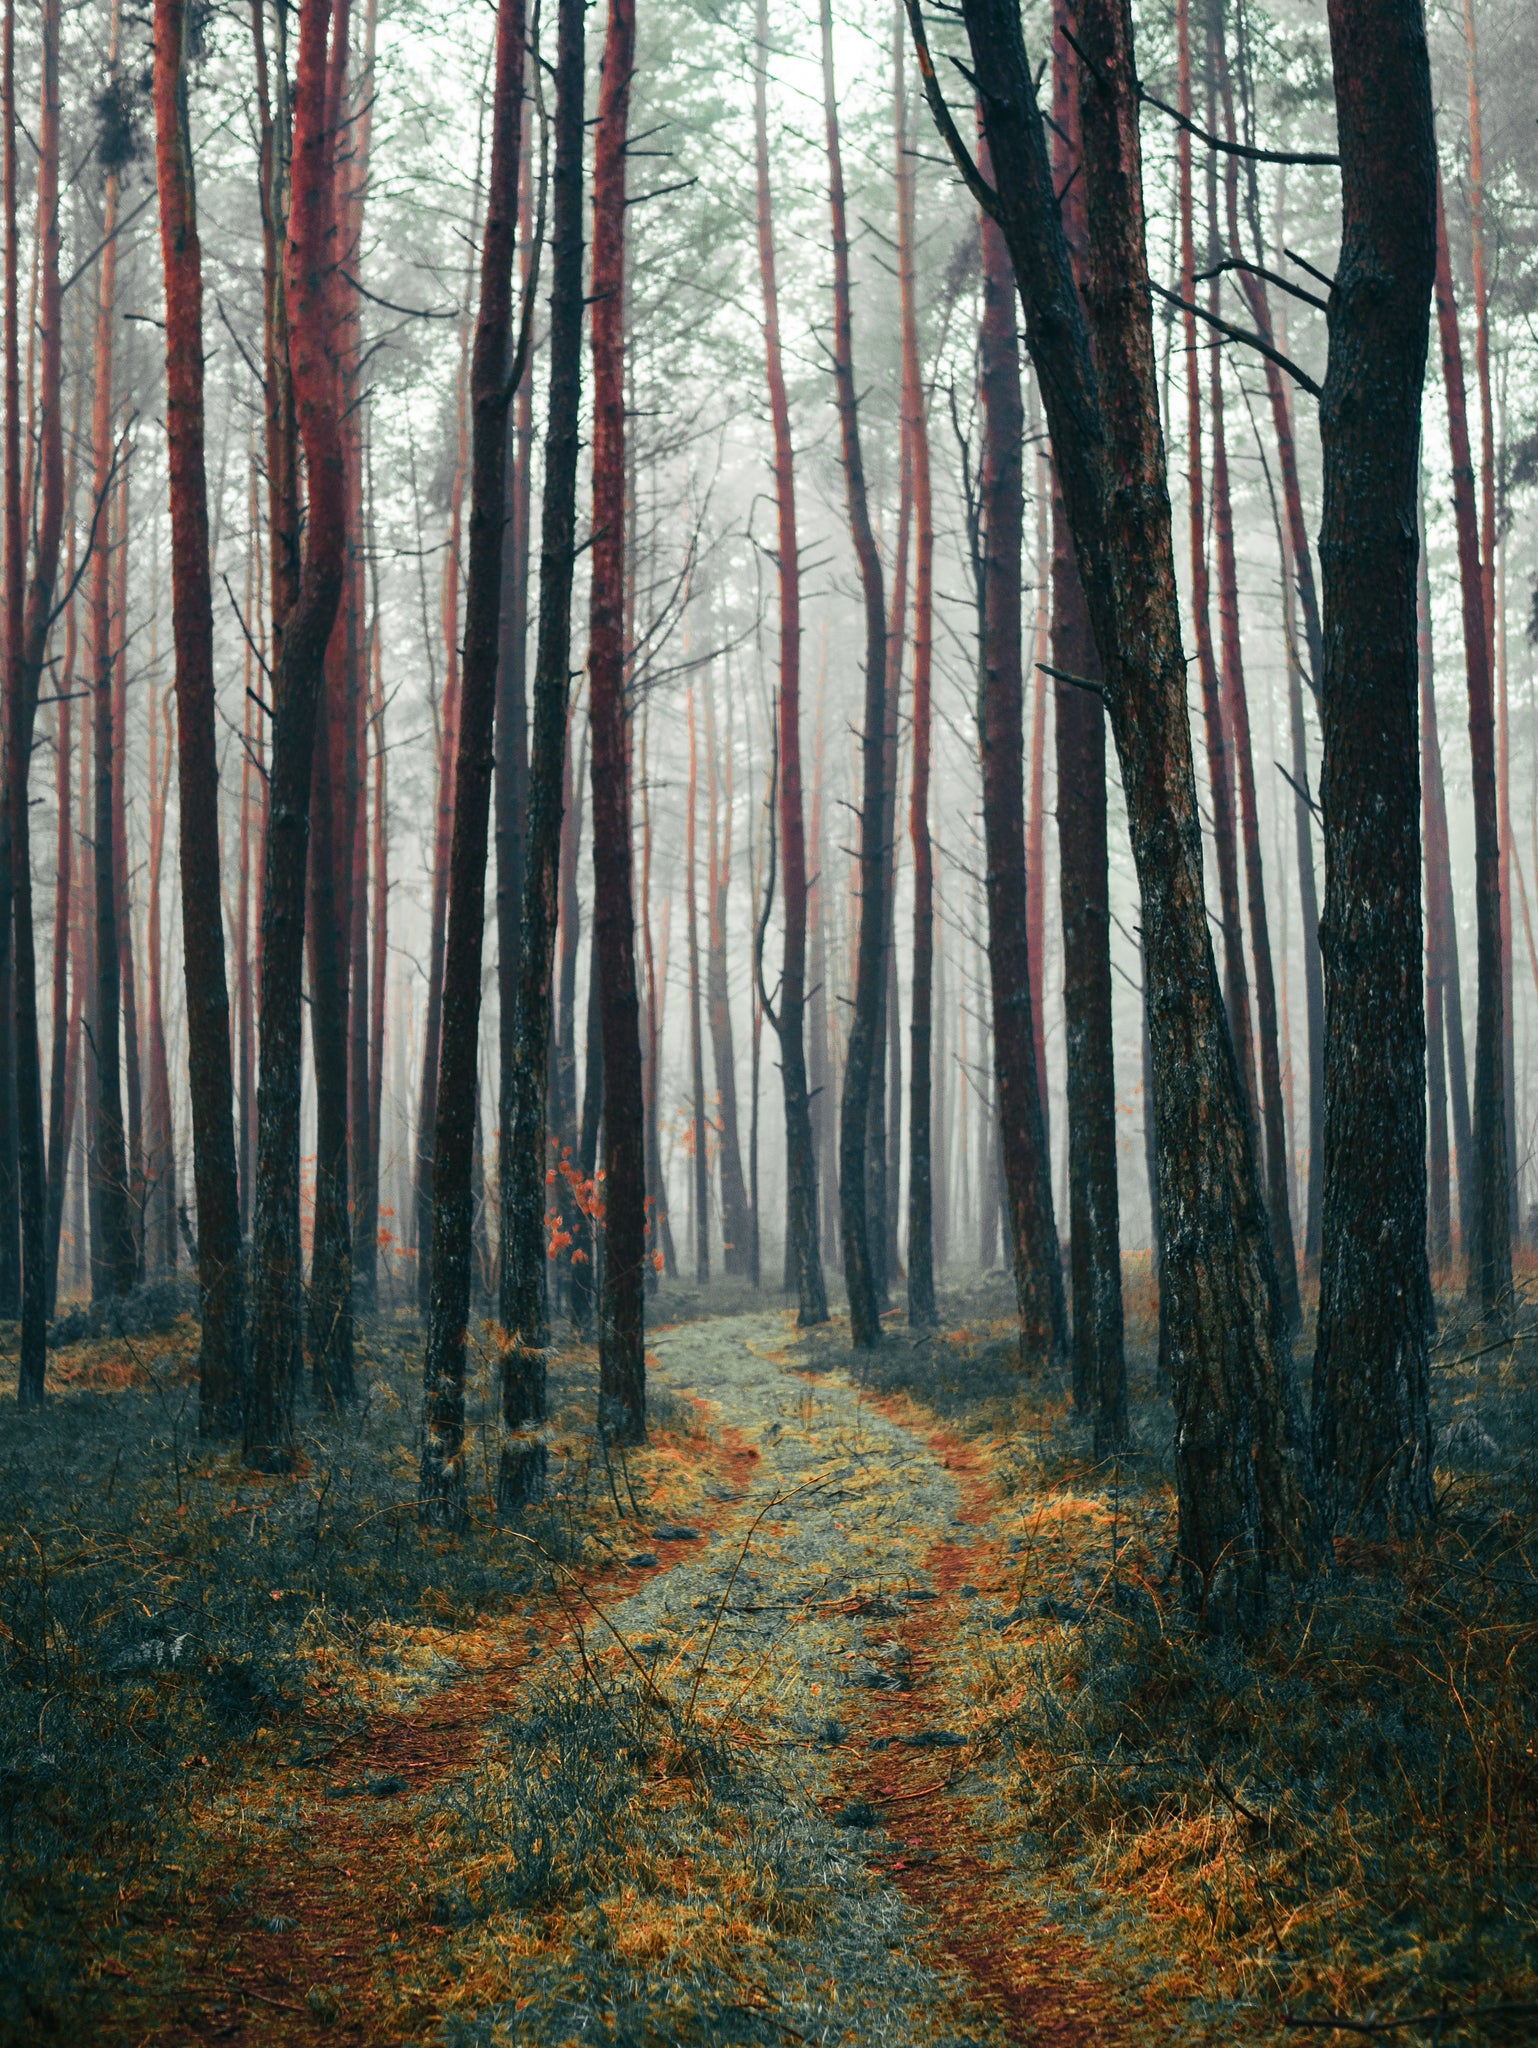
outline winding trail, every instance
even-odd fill
[[[452,1938],[436,1920],[424,1842],[434,1792],[475,1766],[492,1725],[539,1673],[580,1672],[602,1643],[649,1673],[658,1688],[767,1756],[823,1904],[772,2009],[787,2040],[854,2044],[1028,2042],[1068,2048],[1123,2039],[1090,1970],[1088,1950],[1031,1906],[1028,1885],[998,1860],[986,1815],[987,1759],[974,1739],[957,1646],[1002,1622],[996,1598],[1007,1572],[985,1471],[965,1442],[863,1392],[843,1373],[808,1372],[787,1317],[773,1312],[660,1330],[651,1340],[657,1375],[678,1394],[709,1403],[721,1445],[711,1495],[688,1531],[639,1535],[639,1560],[587,1591],[542,1645],[510,1621],[464,1675],[411,1711],[382,1716],[327,1758],[324,1772],[288,1773],[295,1819],[260,1845],[212,1844],[202,1889],[207,1918],[181,1935],[176,2009],[137,2037],[167,2044],[434,2041]]]

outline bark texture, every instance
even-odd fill
[[[206,1432],[233,1433],[237,1426],[244,1369],[244,1286],[236,1163],[230,1014],[220,888],[217,739],[207,491],[205,472],[201,249],[198,234],[186,94],[186,0],[157,0],[155,19],[156,158],[166,290],[166,423],[171,513],[173,632],[175,637],[180,817],[180,865],[202,1338],[199,1387],[200,1425]]]
[[[1322,942],[1326,981],[1325,1176],[1319,1323],[1314,1367],[1313,1438],[1327,1509],[1338,1528],[1407,1532],[1431,1511],[1432,1481],[1428,1349],[1433,1309],[1426,1250],[1426,1107],[1420,875],[1416,588],[1419,425],[1436,249],[1436,165],[1429,67],[1421,0],[1330,0],[1343,204],[1342,245],[1329,301],[1330,351],[1320,413],[1325,485],[1320,551],[1324,612],[1322,801],[1326,860]]]
[[[554,950],[559,911],[563,768],[568,742],[569,681],[583,298],[582,227],[584,20],[581,0],[560,0],[557,36],[549,391],[541,519],[540,604],[533,689],[515,1040],[512,1053],[511,1092],[501,1105],[502,1129],[511,1133],[508,1176],[503,1180],[499,1309],[504,1338],[502,1389],[504,1421],[511,1430],[545,1415],[546,1270],[545,1109]]]
[[[1294,1390],[1248,1116],[1219,989],[1203,897],[1200,834],[1180,638],[1148,288],[1131,19],[1123,0],[1093,0],[1081,7],[1078,39],[1087,57],[1080,97],[1087,209],[1084,306],[1077,297],[1018,14],[1009,0],[967,0],[965,12],[998,186],[978,194],[995,209],[1011,249],[1097,647],[1121,770],[1141,892],[1162,1222],[1161,1354],[1175,1394],[1179,1554],[1185,1590],[1212,1622],[1249,1620],[1263,1611],[1270,1565],[1309,1570],[1317,1553],[1306,1444]],[[933,105],[940,88],[925,66]]]
[[[425,1411],[419,1494],[424,1513],[437,1520],[456,1523],[464,1514],[464,1377],[470,1293],[482,960],[501,614],[513,267],[523,110],[525,29],[523,0],[499,0],[489,186],[470,388],[472,419],[470,548],[448,896],[437,1120],[433,1146],[433,1254],[425,1374]]]
[[[604,1252],[599,1333],[601,1429],[615,1442],[641,1442],[645,1433],[644,1325],[645,1195],[644,1124],[635,946],[624,616],[626,472],[624,285],[627,127],[635,48],[635,0],[609,0],[594,160],[594,237],[591,280],[594,395],[592,584],[589,647],[595,931],[603,1046]]]

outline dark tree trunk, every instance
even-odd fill
[[[695,1242],[695,1278],[700,1285],[708,1284],[710,1276],[710,1198],[708,1126],[703,1061],[697,886],[697,826],[698,740],[693,687],[688,694],[689,757],[685,849],[690,1067],[692,1094],[692,1206]]]
[[[308,1310],[313,1390],[319,1402],[333,1404],[353,1397],[354,1382],[348,1066],[352,886],[356,669],[359,656],[358,585],[352,544],[356,537],[356,417],[345,363],[357,360],[357,294],[346,278],[357,262],[352,239],[351,167],[333,167],[333,253],[329,268],[331,348],[337,364],[345,532],[343,585],[327,648],[312,765],[308,927],[316,1128],[312,1253]],[[336,0],[327,73],[327,130],[351,152],[352,138],[346,116],[350,0]]]
[[[1465,1212],[1469,1296],[1487,1316],[1509,1314],[1512,1285],[1504,1095],[1503,961],[1498,800],[1495,756],[1493,687],[1466,403],[1463,359],[1439,182],[1437,195],[1436,296],[1451,441],[1454,505],[1459,561],[1474,797],[1477,994],[1471,1197]]]
[[[839,1149],[841,1232],[852,1345],[867,1350],[880,1342],[880,1310],[877,1285],[879,1247],[872,1243],[872,1230],[884,1228],[883,1219],[868,1214],[867,1141],[873,1083],[880,1054],[879,1032],[885,973],[885,880],[889,831],[886,805],[887,631],[882,570],[870,519],[860,438],[852,348],[848,237],[833,62],[831,0],[821,0],[822,59],[834,268],[833,361],[848,512],[863,591],[866,635],[859,839],[859,919],[854,998],[846,1048]]]
[[[704,707],[708,811],[709,815],[707,881],[708,930],[706,1002],[718,1103],[718,1155],[721,1179],[724,1272],[744,1276],[750,1269],[751,1218],[742,1164],[733,1031],[728,980],[728,917],[732,858],[733,788],[730,722],[728,726],[723,798],[713,679],[707,676]]]
[[[1286,1125],[1283,1105],[1276,991],[1270,942],[1249,715],[1240,630],[1239,596],[1221,378],[1221,352],[1214,351],[1211,358],[1214,528],[1218,566],[1223,693],[1237,775],[1255,995],[1266,1197],[1284,1312],[1290,1331],[1300,1329],[1302,1319],[1288,1190]]]
[[[73,1140],[75,1100],[71,1084],[74,1066],[71,1024],[78,1038],[79,974],[73,977],[74,1014],[72,1020],[70,967],[74,878],[74,796],[72,780],[73,721],[76,651],[75,607],[72,600],[66,611],[65,647],[56,738],[56,802],[58,822],[53,960],[53,991],[48,1136],[47,1313],[51,1320],[56,1311],[59,1258],[69,1157]],[[73,583],[74,538],[72,516],[66,582]]]
[[[990,983],[1001,1158],[1009,1212],[1009,1247],[1015,1276],[1022,1363],[1055,1366],[1066,1356],[1066,1313],[1037,1061],[1028,937],[1023,758],[1022,586],[1023,558],[1023,413],[1009,253],[998,225],[985,217],[982,226],[984,289],[980,360],[984,421],[981,498],[983,527],[984,631],[977,714],[982,770]]]
[[[494,813],[498,955],[498,1177],[499,1199],[498,1285],[500,1314],[506,1241],[503,1219],[516,1175],[509,1112],[513,1101],[526,847],[529,766],[528,751],[527,652],[533,434],[533,363],[528,364],[514,401],[508,464],[495,739]],[[532,152],[527,105],[520,149],[519,231],[520,281],[525,299],[531,289],[533,257]],[[559,1149],[564,1132],[560,1033],[557,1029],[552,1115]]]
[[[904,76],[905,26],[898,8],[894,52],[903,416],[912,474],[915,551],[912,764],[909,823],[914,865],[914,912],[910,1030],[907,1306],[910,1326],[922,1328],[936,1323],[933,1141],[934,863],[929,818],[932,716],[933,592],[934,535],[927,411],[919,349],[915,265],[915,168],[909,145],[906,83]]]
[[[1316,1550],[1306,1459],[1251,1131],[1217,979],[1202,889],[1200,824],[1192,760],[1147,276],[1131,16],[1121,0],[1085,0],[1077,33],[1087,58],[1080,99],[1087,211],[1085,305],[1079,306],[1017,12],[1007,0],[965,0],[975,69],[990,82],[987,122],[998,186],[995,204],[1014,259],[1118,749],[1141,892],[1164,1240],[1161,1295],[1162,1356],[1175,1395],[1179,1553],[1185,1590],[1213,1622],[1262,1612],[1270,1562],[1311,1569]],[[939,85],[926,64],[926,87],[938,101]]]
[[[301,0],[295,85],[292,196],[284,278],[290,372],[308,474],[308,515],[299,592],[285,618],[275,673],[262,919],[257,1194],[252,1256],[252,1342],[244,1425],[246,1463],[260,1470],[286,1470],[293,1457],[293,1398],[301,1357],[301,1250],[299,1226],[299,1125],[302,1049],[302,1000],[311,770],[327,648],[341,595],[346,555],[344,462],[340,429],[340,380],[335,356],[328,277],[334,227],[334,137],[327,120],[327,40],[331,0]]]
[[[1322,804],[1325,834],[1326,1109],[1323,1250],[1313,1402],[1314,1441],[1322,1486],[1335,1523],[1375,1534],[1410,1531],[1433,1506],[1428,1351],[1433,1311],[1426,1250],[1426,1101],[1420,877],[1416,582],[1419,433],[1436,244],[1436,162],[1429,66],[1420,0],[1332,0],[1329,8],[1342,179],[1342,242],[1330,299],[1330,356],[1320,410],[1324,495],[1320,550],[1324,613]]]
[[[504,1419],[509,1430],[544,1419],[546,1318],[545,1121],[553,957],[559,910],[563,767],[568,743],[569,680],[583,305],[582,192],[584,21],[581,0],[560,0],[556,79],[549,399],[543,485],[539,607],[524,848],[524,887],[519,936],[519,974],[511,1094],[504,1094],[500,1115],[510,1150],[501,1207],[500,1320],[507,1340],[501,1379]],[[580,1281],[573,1263],[574,1304]]]
[[[818,1159],[814,1136],[810,1085],[822,1085],[820,1073],[808,1080],[806,954],[809,888],[802,793],[800,729],[800,568],[792,441],[781,345],[767,119],[767,68],[769,45],[767,0],[758,0],[755,72],[755,143],[758,249],[764,308],[764,332],[774,451],[779,594],[779,687],[777,705],[779,832],[783,873],[784,943],[778,1005],[769,1014],[780,1045],[787,1153],[787,1259],[795,1274],[799,1324],[804,1327],[827,1321],[827,1297],[818,1224]],[[827,1129],[827,1119],[819,1113],[818,1128]]]
[[[115,671],[112,625],[109,500],[114,478],[113,405],[113,350],[116,320],[118,177],[108,174],[104,226],[108,239],[100,260],[96,330],[93,413],[94,487],[97,529],[92,571],[92,616],[94,785],[93,840],[96,990],[92,1032],[97,1089],[93,1174],[96,1213],[92,1236],[93,1295],[99,1298],[129,1292],[137,1275],[123,1112],[120,1045],[122,956],[116,880],[115,788],[119,745],[114,719]]]
[[[433,1185],[432,1277],[425,1370],[426,1407],[420,1482],[420,1505],[430,1518],[456,1524],[465,1513],[464,1380],[470,1289],[479,1062],[478,1057],[486,883],[501,612],[513,271],[524,91],[524,0],[499,0],[488,200],[470,388],[472,427],[470,540],[458,748],[456,757]]]
[[[1115,1102],[1104,706],[1095,691],[1059,682],[1055,684],[1058,832],[1063,956],[1073,1370],[1076,1403],[1094,1410],[1097,1456],[1126,1441],[1127,1411]],[[1083,263],[1085,226],[1078,121],[1078,59],[1062,31],[1072,26],[1065,0],[1059,0],[1054,55],[1054,172],[1062,198],[1064,229],[1077,276]],[[1054,667],[1070,675],[1099,680],[1098,658],[1061,493],[1053,485],[1052,642]]]
[[[24,1406],[43,1401],[47,1324],[53,1285],[38,1027],[29,808],[30,759],[58,566],[64,510],[59,253],[59,4],[47,0],[43,12],[42,92],[37,199],[41,329],[39,448],[42,487],[33,570],[23,603],[23,507],[18,472],[20,422],[17,386],[16,173],[17,169],[13,6],[7,5],[4,35],[6,281],[6,494],[7,653],[5,743],[5,805],[11,875],[11,1037],[15,1082],[16,1185],[20,1211],[21,1315],[18,1397]],[[60,822],[69,809],[66,770]],[[0,894],[0,919],[8,909]]]
[[[1450,892],[1444,893],[1444,879],[1438,858],[1438,824],[1445,835],[1445,813],[1437,818],[1442,799],[1440,754],[1434,682],[1434,649],[1422,482],[1420,507],[1417,620],[1426,937],[1426,1000],[1428,1091],[1428,1254],[1433,1276],[1447,1273],[1452,1259],[1451,1192],[1444,983],[1442,968],[1447,938],[1445,919],[1451,916]]]
[[[19,747],[23,708],[19,662],[23,626],[24,526],[22,495],[18,285],[17,120],[15,93],[15,0],[6,0],[0,58],[4,168],[4,532],[0,547],[5,565],[3,673],[0,708],[4,731],[4,783],[0,811],[0,1316],[14,1320],[22,1310],[23,1256],[19,1224],[23,1199],[19,1170],[17,1059],[26,1057],[16,1034],[17,995],[12,920],[20,873],[20,850],[14,837],[18,807],[25,827],[27,754]],[[23,1380],[27,1404],[41,1402],[40,1370],[31,1345]],[[20,774],[22,794],[19,807],[12,786]]]
[[[1210,585],[1203,463],[1201,360],[1197,339],[1196,286],[1191,133],[1184,125],[1176,131],[1181,238],[1181,289],[1186,365],[1189,543],[1191,563],[1191,611],[1204,716],[1223,945],[1223,985],[1227,1014],[1242,1083],[1257,1134],[1259,1128],[1248,986],[1240,905],[1232,772],[1227,731],[1210,623]],[[1192,69],[1189,0],[1178,0],[1176,11],[1180,113],[1188,122],[1192,112]]]
[[[591,290],[594,394],[592,583],[589,658],[595,929],[604,1066],[603,1115],[605,1135],[604,1256],[599,1334],[601,1430],[619,1443],[645,1440],[644,1320],[645,1196],[644,1127],[635,949],[624,617],[625,497],[624,290],[627,126],[635,43],[634,0],[610,0],[594,154],[594,235]]]

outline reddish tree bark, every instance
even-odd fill
[[[275,674],[262,921],[257,1199],[252,1256],[253,1335],[245,1414],[245,1458],[259,1470],[285,1469],[292,1459],[292,1402],[301,1353],[301,1251],[299,1231],[299,1131],[302,994],[311,767],[326,651],[340,598],[346,557],[345,477],[339,421],[340,383],[333,344],[329,269],[332,258],[334,139],[327,120],[327,43],[331,0],[301,0],[295,85],[292,191],[284,270],[290,370],[309,483],[304,559],[298,595],[284,620]]]
[[[498,1101],[499,1293],[506,1236],[499,1223],[517,1170],[512,1157],[513,1136],[509,1111],[513,1098],[523,898],[525,884],[528,767],[527,641],[533,457],[533,365],[529,364],[514,401],[508,465],[495,743],[494,816],[498,950]],[[533,162],[531,110],[526,102],[520,151],[519,260],[521,291],[526,301],[533,276]],[[556,1093],[571,1075],[562,1073],[559,1032],[551,1080]],[[552,1103],[557,1145],[574,1141]]]
[[[933,591],[934,530],[927,411],[919,348],[916,283],[915,164],[909,148],[904,62],[905,24],[897,8],[894,54],[903,415],[912,475],[915,544],[912,763],[909,827],[914,866],[914,913],[910,1026],[907,1296],[909,1323],[924,1328],[936,1321],[933,1140],[934,860],[929,818],[932,719]]]
[[[626,139],[635,42],[634,0],[610,0],[594,150],[592,293],[592,351],[594,386],[592,583],[589,652],[595,934],[602,1024],[605,1155],[603,1288],[600,1321],[600,1428],[619,1442],[643,1441],[645,1431],[644,1326],[645,1187],[640,1045],[636,981],[624,633],[625,482],[624,302]]]
[[[1509,1307],[1512,1283],[1504,1095],[1503,966],[1498,793],[1495,754],[1493,689],[1466,403],[1463,358],[1439,178],[1436,223],[1436,299],[1451,444],[1454,509],[1458,545],[1474,798],[1477,994],[1473,1130],[1473,1184],[1467,1247],[1469,1295],[1486,1314],[1504,1315]]]
[[[428,1312],[431,1288],[434,1165],[433,1152],[439,1100],[444,961],[453,824],[453,807],[461,715],[461,683],[459,626],[460,554],[464,487],[469,465],[470,389],[470,323],[465,316],[457,394],[457,453],[451,495],[441,597],[441,623],[446,661],[439,740],[428,964],[415,1165],[415,1233],[418,1307],[424,1317]]]
[[[123,1111],[121,1064],[121,946],[116,866],[116,784],[119,744],[116,732],[109,500],[115,476],[113,377],[118,249],[119,181],[117,170],[108,170],[103,229],[108,238],[100,258],[94,352],[92,432],[96,534],[91,581],[94,790],[93,841],[96,988],[92,1032],[96,1086],[93,1161],[94,1203],[92,1242],[93,1297],[130,1291],[137,1273]]]
[[[166,691],[158,710],[152,694],[149,707],[149,760],[150,818],[146,928],[147,1046],[145,1257],[146,1271],[153,1273],[173,1271],[177,1264],[177,1186],[169,1068],[165,1033],[162,958],[163,931],[161,894],[172,753],[171,691]]]
[[[787,1258],[795,1273],[800,1326],[827,1321],[827,1298],[818,1220],[818,1155],[814,1131],[806,1041],[806,953],[809,886],[803,803],[800,733],[800,569],[793,448],[781,342],[767,119],[767,69],[769,42],[767,0],[757,0],[754,92],[756,219],[766,365],[774,449],[779,601],[779,686],[777,700],[778,793],[784,936],[778,1003],[766,1010],[780,1045],[787,1156]]]
[[[73,710],[77,640],[75,605],[72,599],[66,608],[64,657],[61,671],[56,747],[57,848],[53,948],[53,994],[48,1133],[48,1170],[47,1313],[51,1319],[56,1307],[59,1258],[66,1184],[74,1124],[72,1016],[77,1037],[81,976],[74,974],[72,1013],[70,960],[73,941],[74,841],[74,795],[72,782]],[[72,519],[66,566],[66,587],[73,583],[75,545]]]
[[[867,1173],[868,1131],[872,1090],[881,1049],[879,1031],[885,971],[885,883],[889,829],[885,764],[887,716],[887,627],[882,570],[870,519],[860,438],[853,356],[847,220],[834,73],[831,0],[821,0],[822,61],[834,275],[833,361],[848,514],[862,585],[866,633],[859,845],[859,915],[854,994],[845,1058],[839,1153],[841,1232],[852,1344],[865,1350],[880,1341],[879,1251],[872,1234],[885,1228],[884,1218],[869,1216]]]
[[[1418,651],[1421,727],[1421,767],[1426,913],[1426,976],[1429,1134],[1428,1157],[1428,1250],[1433,1273],[1447,1270],[1453,1251],[1449,1129],[1449,1011],[1457,1002],[1456,933],[1450,883],[1446,818],[1434,680],[1434,649],[1422,487],[1417,602]],[[1446,972],[1449,941],[1452,951],[1452,986]],[[1466,1089],[1461,1122],[1467,1126]],[[1459,1031],[1459,1080],[1463,1054]]]
[[[1059,681],[1055,686],[1060,907],[1062,917],[1073,1365],[1076,1404],[1093,1411],[1097,1454],[1104,1454],[1126,1440],[1127,1421],[1111,972],[1105,711],[1097,692]],[[1079,126],[1079,60],[1071,42],[1077,11],[1059,0],[1053,56],[1054,176],[1060,193],[1064,229],[1076,277],[1083,274],[1086,229]],[[1099,661],[1066,512],[1054,478],[1052,498],[1052,664],[1065,674],[1098,681]]]
[[[1436,162],[1430,73],[1421,0],[1329,0],[1342,188],[1342,240],[1330,296],[1328,368],[1319,406],[1324,485],[1320,548],[1326,653],[1320,695],[1324,747],[1321,790],[1325,843],[1326,1102],[1323,1249],[1312,1415],[1316,1458],[1326,1503],[1336,1522],[1376,1536],[1413,1529],[1433,1506],[1429,1349],[1433,1310],[1426,1249],[1426,1121],[1417,713],[1416,544],[1420,421],[1436,248]]]
[[[1188,126],[1179,126],[1176,133],[1181,243],[1180,293],[1186,307],[1182,314],[1186,361],[1189,544],[1191,561],[1191,612],[1203,706],[1223,942],[1225,1004],[1246,1099],[1258,1131],[1254,1054],[1240,905],[1232,771],[1219,677],[1212,639],[1203,462],[1201,359],[1197,338],[1192,142]],[[1190,0],[1176,0],[1179,113],[1189,122],[1193,109]]]
[[[1066,1311],[1037,1062],[1029,949],[1023,771],[1022,584],[1023,554],[1023,414],[1010,256],[999,226],[985,216],[982,225],[984,289],[980,361],[985,436],[980,494],[983,528],[983,646],[978,698],[978,731],[982,763],[989,966],[1001,1160],[1007,1200],[1023,1363],[1057,1365],[1066,1354]]]
[[[21,1309],[23,1263],[19,1225],[22,1201],[19,1173],[16,1008],[13,911],[19,862],[14,836],[17,805],[12,784],[26,757],[17,746],[23,711],[18,663],[22,635],[24,559],[19,351],[17,166],[15,82],[15,0],[6,0],[0,68],[0,120],[3,124],[4,292],[4,530],[0,547],[5,569],[5,615],[3,700],[0,704],[5,736],[3,801],[0,805],[0,1078],[0,1316],[15,1318]],[[38,1370],[29,1350],[27,1381],[30,1390]],[[28,1392],[29,1403],[41,1397]]]
[[[512,283],[524,90],[524,0],[501,0],[498,8],[491,155],[478,313],[471,370],[472,452],[470,543],[459,742],[456,758],[437,1115],[433,1144],[432,1279],[425,1372],[426,1408],[420,1487],[422,1509],[437,1520],[456,1521],[464,1514],[464,1362],[469,1314],[483,938],[500,633],[512,314]]]
[[[536,648],[512,1094],[500,1104],[503,1129],[510,1132],[510,1172],[502,1188],[499,1308],[505,1339],[502,1386],[504,1419],[510,1430],[545,1417],[546,1270],[546,1108],[553,956],[560,905],[563,770],[568,742],[572,586],[574,563],[583,297],[584,16],[581,0],[561,0],[558,16],[552,190],[552,280],[549,348],[549,390],[541,518],[540,605]],[[586,1304],[593,1267],[573,1270],[574,1313]]]

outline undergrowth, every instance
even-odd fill
[[[1152,1327],[1132,1321],[1133,1451],[1097,1467],[1065,1385],[1020,1375],[1010,1323],[976,1298],[951,1305],[951,1329],[931,1337],[900,1331],[858,1374],[868,1390],[967,1432],[985,1453],[999,1497],[1004,1616],[959,1649],[950,1682],[969,1697],[998,1838],[1067,1921],[1133,1964],[1164,2038],[1332,2038],[1298,2020],[1440,2015],[1387,2036],[1405,2042],[1532,2040],[1538,2026],[1538,1340],[1524,1309],[1516,1342],[1497,1346],[1449,1311],[1436,1356],[1437,1516],[1417,1542],[1371,1548],[1342,1536],[1332,1573],[1294,1598],[1279,1591],[1267,1629],[1247,1642],[1198,1631],[1176,1604],[1169,1418],[1154,1383]]]
[[[0,1483],[0,2039],[80,2038],[133,1964],[144,1964],[147,1935],[191,1893],[198,1815],[226,1784],[281,1762],[317,1760],[372,1712],[409,1703],[455,1675],[456,1632],[489,1622],[513,1603],[550,1588],[552,1565],[598,1565],[635,1547],[620,1527],[637,1494],[661,1512],[700,1457],[698,1412],[660,1394],[651,1449],[611,1466],[595,1451],[596,1365],[591,1351],[568,1354],[551,1368],[553,1482],[545,1505],[508,1528],[490,1512],[496,1457],[496,1389],[487,1359],[470,1386],[472,1520],[459,1536],[423,1528],[415,1509],[420,1352],[415,1318],[395,1315],[368,1324],[360,1346],[360,1399],[350,1410],[302,1412],[300,1469],[281,1479],[246,1472],[234,1448],[197,1437],[195,1325],[87,1339],[50,1357],[49,1403],[39,1415],[16,1411],[11,1369]]]

